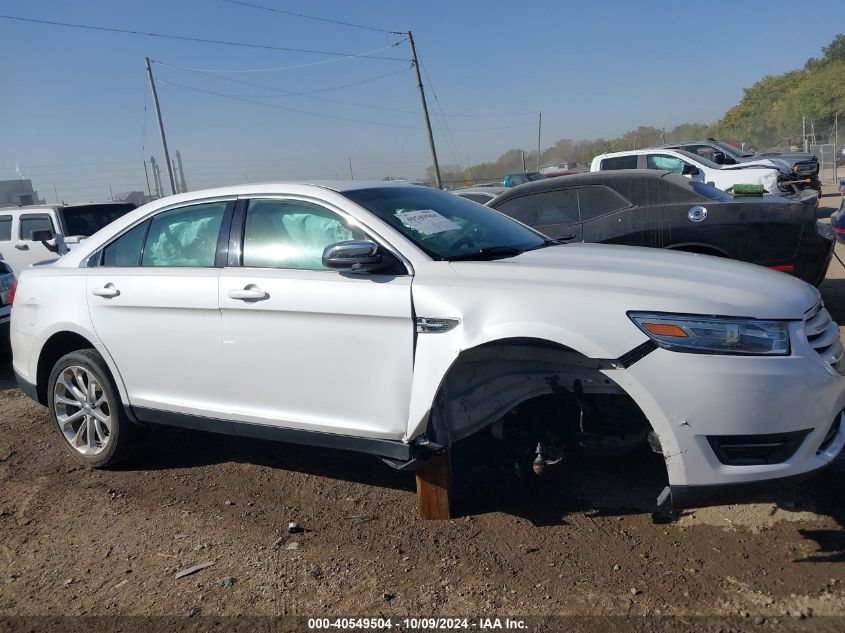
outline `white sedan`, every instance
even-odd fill
[[[144,426],[156,423],[373,453],[397,468],[413,469],[465,437],[490,427],[541,473],[567,445],[597,452],[633,450],[647,443],[663,455],[674,502],[686,505],[741,486],[811,473],[832,461],[845,444],[845,378],[839,333],[812,286],[791,277],[748,264],[680,252],[594,244],[562,245],[497,212],[446,192],[410,184],[354,183],[245,185],[183,194],[155,201],[115,221],[53,264],[24,270],[17,285],[11,324],[14,369],[22,390],[48,408],[59,442],[80,462],[95,467],[110,466],[136,449]]]
[[[590,172],[625,169],[650,169],[671,171],[714,186],[719,189],[729,192],[738,184],[762,185],[767,193],[795,193],[786,183],[794,178],[783,161],[766,159],[732,165],[720,165],[701,156],[686,151],[663,148],[648,148],[644,149],[602,154],[592,160]]]

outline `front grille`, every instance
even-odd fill
[[[824,452],[832,444],[839,432],[841,421],[841,415],[837,415],[825,436],[818,450],[818,453]]]
[[[777,434],[734,436],[708,436],[707,438],[717,457],[722,464],[729,465],[767,465],[781,463],[793,456],[812,429]]]
[[[842,361],[845,350],[840,340],[839,327],[831,318],[823,304],[820,300],[814,307],[805,314],[805,331],[810,345],[830,364],[841,374],[845,372],[845,365]]]

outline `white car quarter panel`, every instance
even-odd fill
[[[94,329],[118,367],[125,383],[129,403],[134,406],[215,417],[226,419],[226,408],[221,394],[224,372],[222,368],[221,323],[217,297],[219,269],[209,268],[92,268],[87,271],[86,296]],[[93,291],[109,287],[120,293],[113,297],[96,296]]]
[[[247,268],[226,268],[220,277],[220,301],[223,323],[224,360],[227,368],[224,392],[231,404],[234,420],[308,430],[378,438],[401,439],[405,433],[412,374],[414,325],[411,316],[410,277],[342,274],[333,271]],[[228,293],[248,287],[265,291],[267,298],[257,301],[234,300]]]

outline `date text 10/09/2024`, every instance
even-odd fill
[[[405,630],[469,630],[473,629],[482,630],[519,630],[527,628],[525,621],[521,619],[492,617],[475,619],[465,618],[403,618],[399,619],[387,618],[308,618],[308,630],[383,630],[395,628]]]

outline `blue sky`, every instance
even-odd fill
[[[674,1],[506,2],[428,2],[246,0],[252,3],[414,34],[433,113],[447,115],[434,121],[441,165],[491,160],[510,148],[536,148],[536,112],[544,111],[543,145],[562,137],[583,138],[617,135],[638,125],[671,126],[683,122],[713,122],[741,98],[742,89],[763,76],[799,67],[844,28],[845,6],[841,0],[806,0],[797,12],[794,2]],[[278,71],[212,74],[154,65],[170,149],[181,149],[189,188],[271,179],[348,177],[351,158],[355,178],[421,177],[430,160],[414,78],[407,61],[356,58]],[[299,66],[332,60],[337,56],[234,47],[56,27],[0,19],[0,37],[5,49],[0,65],[2,140],[0,144],[0,179],[15,177],[16,164],[49,202],[55,201],[54,188],[64,201],[106,198],[112,190],[146,189],[142,159],[162,155],[146,83],[143,57],[187,68],[230,70]],[[284,47],[351,53],[372,51],[395,43],[398,36],[273,13],[217,0],[73,0],[3,0],[0,14]],[[372,55],[408,59],[407,42]],[[317,91],[309,96],[291,96],[281,93]]]

